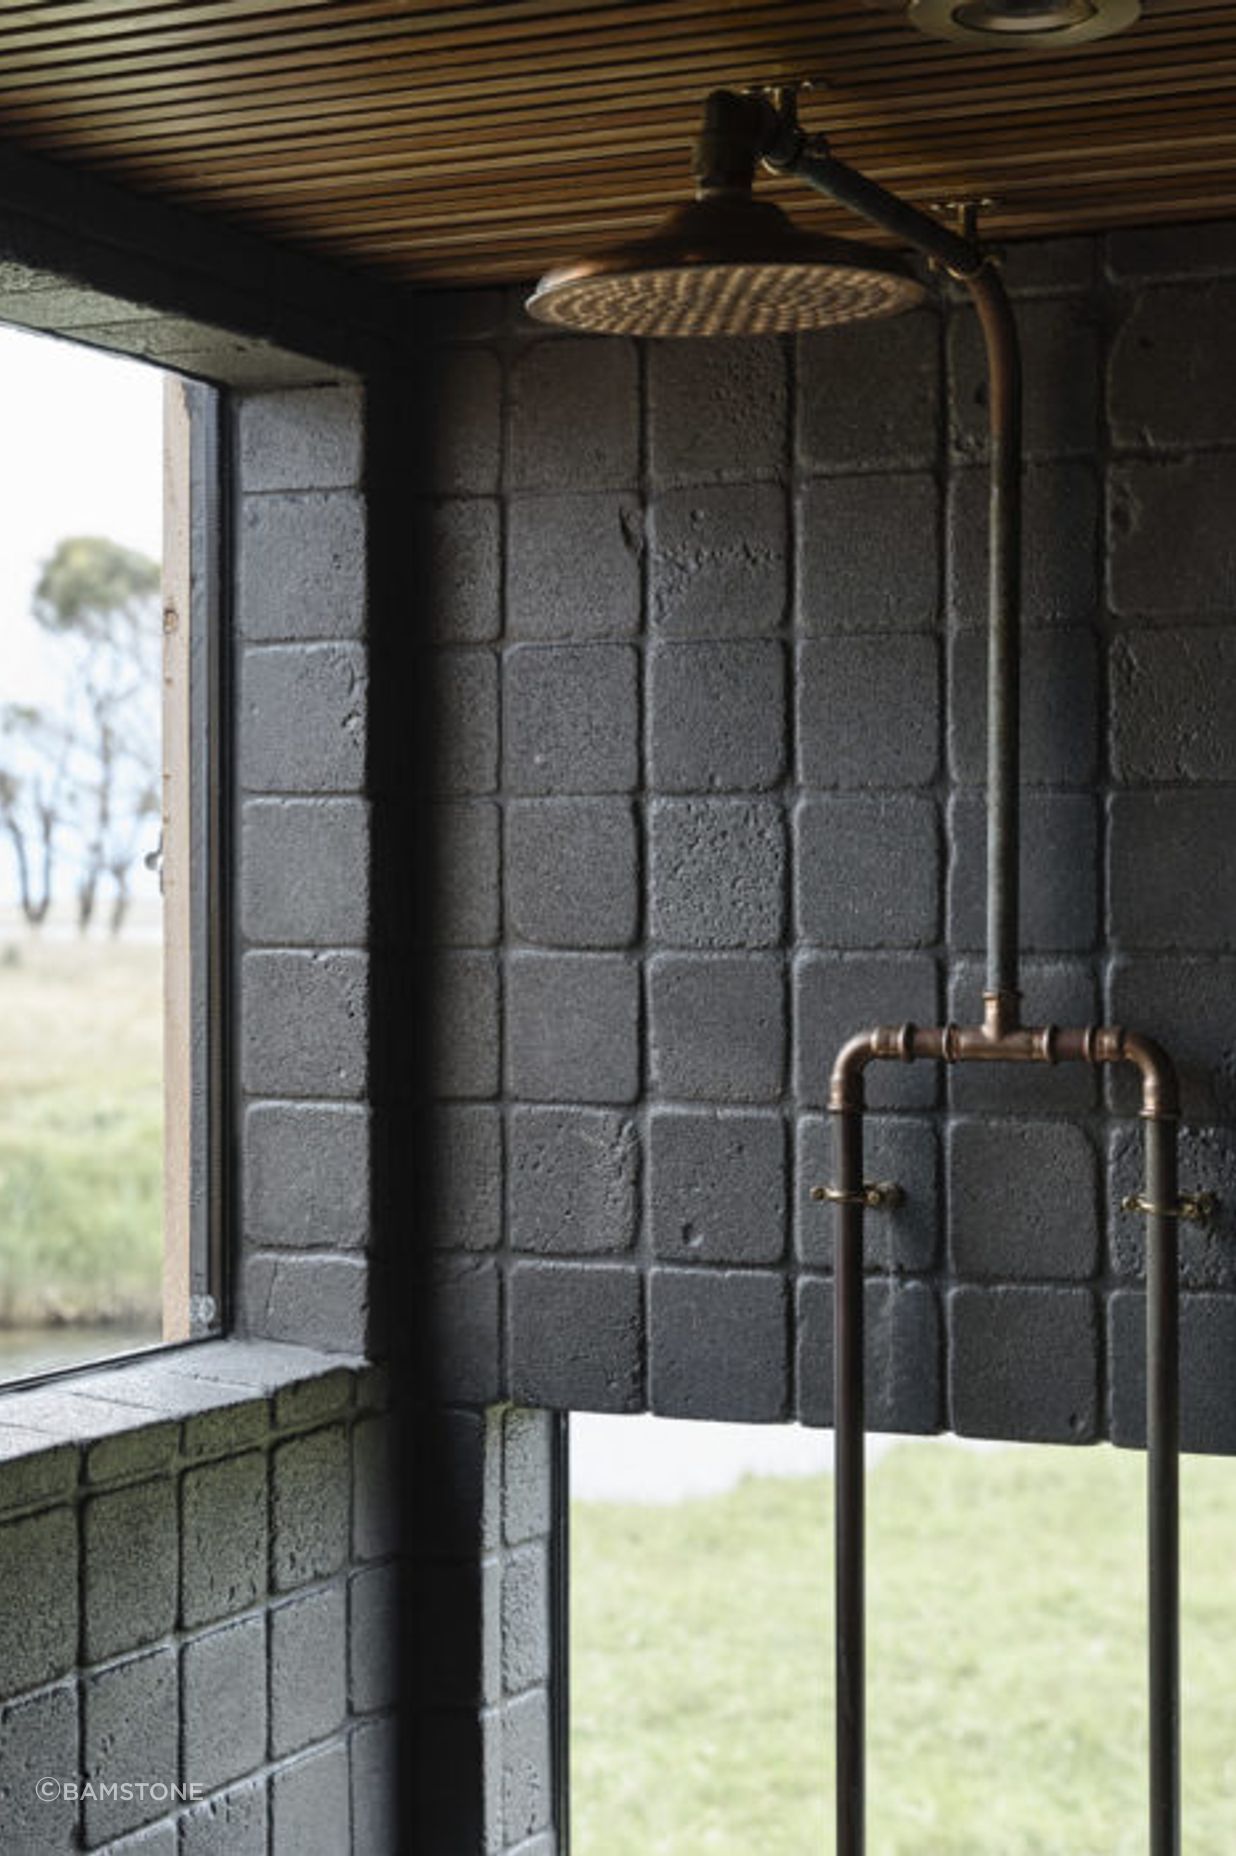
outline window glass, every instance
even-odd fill
[[[162,622],[163,376],[155,369],[12,329],[0,329],[0,638],[0,1286],[0,1376],[9,1379],[160,1340],[163,1263],[163,915],[160,879],[164,760],[162,734]]]

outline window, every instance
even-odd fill
[[[871,1436],[868,1441],[868,1598],[869,1846],[884,1856],[960,1856],[980,1850],[1020,1856],[1066,1847],[1079,1856],[1145,1847],[1144,1457],[1136,1451]],[[571,1417],[570,1612],[571,1822],[573,1856],[665,1856],[705,1847],[719,1856],[791,1856],[832,1847],[832,1581],[831,1432],[579,1415]],[[1181,1466],[1186,1555],[1183,1592],[1185,1847],[1199,1856],[1221,1856],[1232,1847],[1230,1749],[1236,1736],[1236,1704],[1228,1671],[1235,1612],[1229,1569],[1236,1528],[1236,1484],[1224,1459],[1188,1456]]]
[[[0,391],[6,411],[0,453],[0,931],[0,1378],[10,1380],[181,1339],[210,1322],[201,1213],[192,1186],[205,1061],[192,1032],[201,1007],[206,889],[195,816],[206,790],[194,743],[203,738],[205,654],[193,638],[203,607],[190,565],[192,401],[209,397],[148,366],[8,327],[0,330]]]

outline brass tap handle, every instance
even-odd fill
[[[1200,1223],[1208,1222],[1213,1216],[1218,1206],[1217,1196],[1209,1191],[1193,1194],[1187,1193],[1181,1194],[1173,1206],[1159,1206],[1152,1203],[1142,1194],[1132,1194],[1125,1197],[1121,1203],[1123,1210],[1149,1216],[1158,1216],[1181,1221]]]
[[[811,1188],[810,1196],[814,1201],[838,1204],[853,1204],[876,1210],[894,1209],[904,1203],[905,1195],[903,1189],[894,1182],[865,1183],[858,1191],[846,1191],[832,1185],[819,1185]]]

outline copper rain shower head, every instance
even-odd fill
[[[858,242],[798,230],[777,205],[752,195],[755,160],[749,105],[725,92],[708,100],[704,129],[695,146],[696,199],[672,211],[650,235],[557,267],[543,277],[526,306],[536,320],[579,331],[637,336],[728,336],[783,334],[895,313],[916,306],[926,294],[907,264],[893,255]]]

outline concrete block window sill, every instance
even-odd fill
[[[178,1462],[234,1454],[238,1448],[257,1446],[272,1432],[311,1427],[355,1409],[377,1408],[385,1402],[382,1370],[350,1355],[324,1354],[302,1346],[258,1340],[227,1339],[190,1344],[0,1395],[0,1513],[68,1498],[79,1484],[98,1485],[169,1472]]]

